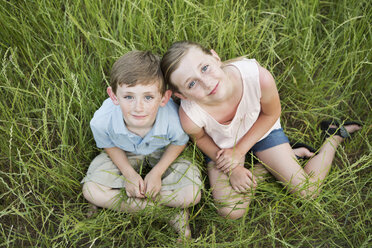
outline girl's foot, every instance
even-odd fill
[[[189,220],[189,215],[188,210],[184,209],[182,209],[181,211],[174,216],[174,219],[169,221],[169,223],[180,235],[180,236],[177,240],[178,242],[182,242],[185,239],[191,239],[191,230],[188,222]]]
[[[309,158],[313,156],[317,153],[317,150],[312,147],[311,146],[304,143],[299,142],[295,141],[296,142],[292,141],[291,143],[290,141],[290,146],[292,147],[293,151],[296,156],[297,159],[302,159]]]
[[[298,148],[293,148],[293,151],[297,158],[309,158],[313,156],[314,156],[315,153],[309,150],[308,148],[304,147],[300,147]]]
[[[341,142],[345,140],[346,139],[351,137],[350,135],[355,132],[361,129],[362,127],[362,126],[356,124],[352,124],[343,126],[342,127],[345,131],[346,129],[346,134],[341,135],[335,132],[333,138],[336,139],[337,139]],[[334,125],[330,125],[330,129],[331,128],[338,130],[337,129],[342,133],[341,128],[339,130],[338,127]]]
[[[357,122],[344,122],[342,126],[338,121],[332,120],[328,121],[325,121],[321,122],[320,127],[323,131],[326,138],[330,137],[331,136],[336,140],[340,142],[347,138],[350,138],[352,133],[356,132],[362,128],[362,124],[361,124]]]

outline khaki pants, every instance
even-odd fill
[[[126,180],[116,165],[115,165],[107,154],[103,152],[96,157],[91,163],[86,174],[81,183],[92,181],[111,188],[125,188],[125,184]],[[200,171],[196,165],[187,160],[179,158],[172,163],[162,176],[162,190],[173,190],[182,188],[189,185],[196,185],[202,187]],[[157,164],[165,150],[158,150],[148,155],[137,155],[129,152],[125,152],[129,161],[134,169],[140,174],[144,171],[148,171]]]

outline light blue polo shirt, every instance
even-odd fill
[[[128,130],[123,119],[123,115],[119,105],[114,105],[111,99],[109,98],[104,101],[102,105],[95,113],[90,123],[90,125],[97,147],[104,148],[117,147],[125,151],[143,155],[149,154],[170,144],[178,145],[182,145],[186,144],[189,138],[187,134],[183,131],[178,114],[178,106],[171,100],[163,107],[159,107],[154,125],[144,138],[137,135]]]

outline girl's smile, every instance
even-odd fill
[[[219,87],[219,82],[218,82],[215,87],[208,95],[212,95],[216,93],[217,91],[218,85]]]

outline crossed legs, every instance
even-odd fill
[[[344,139],[339,136],[335,135],[326,139],[323,145],[317,154],[309,160],[304,168],[301,167],[296,158],[298,151],[295,154],[289,144],[285,143],[256,153],[257,157],[262,161],[268,171],[272,173],[276,178],[282,182],[289,188],[290,192],[298,192],[303,196],[307,196],[316,197],[320,191],[320,187],[329,171],[334,158],[337,147]],[[217,169],[211,161],[208,167],[208,174],[214,199],[219,206],[218,211],[220,215],[232,219],[236,219],[243,216],[250,202],[254,189],[253,187],[245,194],[235,192],[231,186],[228,175],[224,174]],[[263,180],[263,175],[265,174],[265,170],[261,164],[254,166],[253,174],[256,178],[257,183]],[[361,128],[359,125],[349,125],[344,127],[350,134]],[[307,156],[307,151],[303,151],[305,156]]]
[[[142,210],[148,206],[153,206],[154,202],[146,198],[143,199],[139,198],[127,198],[125,201],[121,195],[122,194],[120,190],[101,185],[90,181],[83,184],[83,194],[86,199],[87,200],[94,205],[100,207],[120,211],[132,213]],[[188,215],[187,208],[196,204],[200,201],[201,195],[199,186],[194,185],[189,185],[185,187],[177,190],[161,191],[157,199],[161,205],[164,205],[169,207],[180,208],[180,212],[169,222],[175,230],[183,236],[190,237],[191,233],[188,222]]]
[[[328,137],[323,144],[317,155],[310,159],[304,168],[301,167],[296,159],[294,154],[288,143],[282,144],[260,152],[256,153],[257,157],[263,162],[266,167],[275,177],[286,185],[291,192],[298,192],[303,196],[308,196],[315,197],[319,194],[321,185],[328,174],[335,155],[336,150],[338,146],[344,139],[337,135]],[[361,127],[357,125],[346,125],[345,128],[350,134],[360,129]]]
[[[228,175],[222,172],[216,168],[214,162],[210,162],[208,165],[208,175],[212,191],[212,194],[218,208],[218,213],[222,216],[231,219],[237,219],[243,216],[247,209],[251,200],[255,188],[253,187],[245,193],[239,193],[234,190],[231,185]],[[256,176],[256,182],[258,183],[263,180],[264,176],[267,172],[265,168],[262,165],[258,164],[254,166],[253,174]]]

